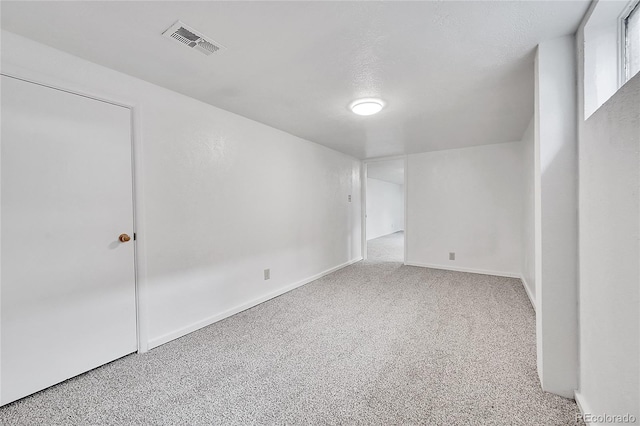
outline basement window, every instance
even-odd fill
[[[631,11],[624,20],[624,26],[625,72],[625,81],[630,80],[640,69],[640,2],[637,2]]]
[[[610,98],[628,81],[640,71],[640,0],[629,1],[598,1],[593,3],[582,24],[582,31],[578,31],[578,37],[582,36],[584,83],[584,118],[586,119]]]

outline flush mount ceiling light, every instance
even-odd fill
[[[355,114],[365,116],[376,114],[382,110],[385,104],[382,100],[373,98],[366,98],[357,100],[351,103],[350,108]]]

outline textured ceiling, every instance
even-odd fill
[[[429,151],[519,140],[533,113],[533,62],[535,45],[542,40],[573,33],[587,8],[589,0],[570,1],[374,2],[50,2],[1,2],[3,28],[86,59],[151,82],[343,152],[363,158]],[[208,57],[188,49],[160,35],[178,19],[225,45],[229,50]],[[347,109],[350,102],[359,97],[381,97],[388,105],[379,115],[366,117],[356,116]]]
[[[395,159],[397,160],[373,161],[367,163],[367,177],[397,184],[404,184],[404,169],[405,163],[404,159]]]

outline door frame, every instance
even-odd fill
[[[0,75],[33,84],[121,107],[129,109],[130,115],[132,185],[133,227],[134,237],[133,241],[134,247],[134,273],[137,353],[143,353],[148,351],[148,327],[145,307],[148,299],[146,289],[147,277],[145,239],[143,190],[142,179],[142,141],[140,125],[140,107],[133,102],[127,102],[115,101],[109,96],[68,88],[68,81],[52,81],[50,77],[40,74],[24,76],[20,73],[9,72],[2,70]]]
[[[368,159],[362,160],[361,175],[361,224],[361,236],[362,234],[361,248],[363,260],[367,260],[367,208],[366,210],[367,194],[368,164],[371,163],[401,159],[404,160],[404,183],[403,187],[404,221],[404,243],[403,264],[406,265],[408,257],[408,232],[409,230],[407,208],[408,204],[408,155],[395,155],[397,156],[376,157]]]

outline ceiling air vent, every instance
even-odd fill
[[[181,44],[206,55],[222,51],[226,49],[225,47],[184,24],[180,21],[177,22],[164,32],[163,31],[163,36],[171,39]]]

